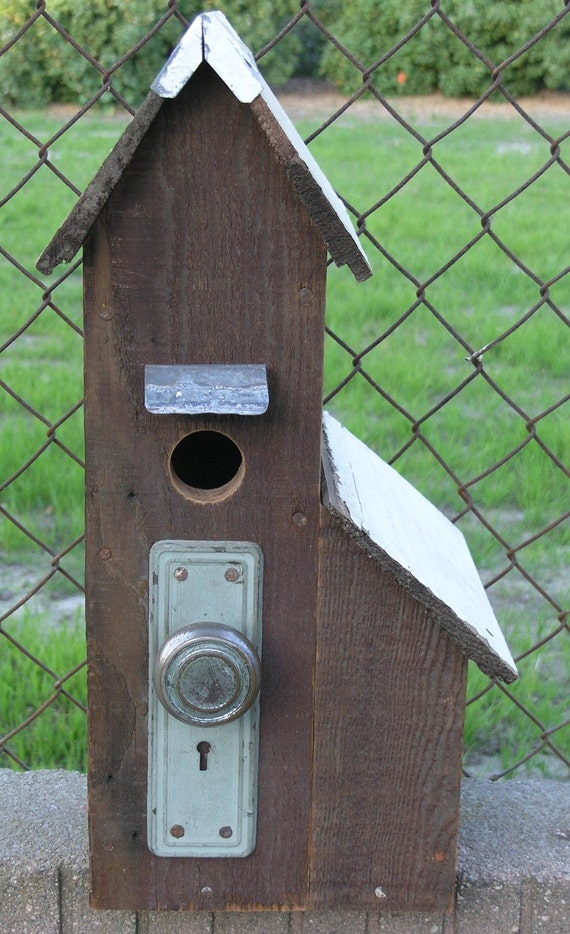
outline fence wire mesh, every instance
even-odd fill
[[[496,778],[522,771],[569,778],[570,752],[568,584],[565,571],[570,550],[567,491],[570,432],[567,426],[570,286],[564,204],[569,184],[570,97],[517,98],[509,89],[511,71],[569,15],[566,3],[545,20],[543,4],[524,43],[501,62],[491,61],[447,13],[445,0],[428,2],[409,30],[369,60],[328,26],[327,5],[306,0],[258,55],[260,66],[280,53],[281,43],[303,28],[351,73],[352,91],[341,92],[319,80],[284,87],[282,99],[352,214],[376,275],[357,288],[344,271],[331,270],[325,404],[427,495],[462,529],[473,551],[492,602],[519,665],[521,679],[509,688],[471,672],[466,733],[465,772]],[[35,273],[36,245],[47,243],[98,166],[90,156],[92,134],[113,144],[137,104],[120,82],[125,63],[143,58],[165,27],[180,37],[192,15],[183,2],[155,2],[153,24],[105,67],[57,18],[58,3],[29,2],[29,15],[16,29],[0,23],[0,60],[23,54],[39,27],[53,29],[61,46],[91,66],[98,87],[77,106],[29,112],[4,103],[0,107],[5,142],[0,197],[0,242],[2,354],[2,469],[0,615],[1,692],[0,749],[5,765],[26,769],[44,764],[46,747],[71,749],[52,760],[63,766],[84,766],[85,665],[81,635],[83,581],[81,355],[81,262],[45,279]],[[428,26],[453,36],[487,74],[486,90],[475,100],[385,95],[381,75]]]

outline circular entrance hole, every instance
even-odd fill
[[[210,501],[224,497],[234,491],[241,481],[244,470],[242,453],[237,445],[229,436],[215,430],[200,430],[184,436],[171,453],[170,464],[173,480],[180,491],[202,501]]]

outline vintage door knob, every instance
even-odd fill
[[[154,669],[154,685],[160,700],[168,712],[178,719],[189,724],[208,726],[230,722],[244,714],[252,705],[258,693],[261,679],[261,665],[255,648],[245,636],[235,629],[224,624],[211,622],[190,625],[179,630],[167,639],[158,653]]]

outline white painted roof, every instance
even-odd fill
[[[200,14],[191,24],[151,86],[152,90],[162,98],[173,99],[178,95],[202,62],[206,61],[242,103],[250,103],[262,93],[265,83],[257,67],[254,57],[222,13],[218,11]]]
[[[463,535],[443,514],[406,480],[325,411],[323,423],[323,463],[325,483],[324,496],[325,506],[378,562],[431,611],[438,622],[468,656],[474,660],[484,672],[510,682],[517,677],[517,670],[485,591]]]

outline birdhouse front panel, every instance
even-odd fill
[[[326,250],[314,224],[248,106],[241,104],[205,64],[174,101],[165,101],[93,227],[85,246],[85,347],[87,474],[88,626],[90,677],[90,822],[94,905],[117,908],[213,908],[297,907],[306,903],[311,795],[313,682],[317,579],[323,326]],[[151,853],[147,841],[147,755],[149,720],[149,554],[163,541],[249,543],[262,554],[262,676],[256,844],[252,854],[241,858],[169,858]],[[188,367],[217,367],[210,392],[218,396],[220,379],[235,380],[255,366],[267,372],[268,409],[261,414],[184,413],[148,411],[144,388],[159,391],[162,368],[186,376]],[[187,784],[215,774],[219,725],[202,731],[211,749],[206,760],[195,744],[193,761],[185,762],[179,780]],[[192,566],[179,551],[172,567],[158,552],[155,574],[191,573],[167,599],[187,622],[193,613],[175,596],[191,586]],[[208,615],[204,603],[217,586],[215,567],[188,592],[199,618]],[[164,832],[173,845],[184,844],[182,816]],[[222,848],[230,826],[222,817],[215,833]],[[230,565],[218,572],[232,601],[232,589],[222,576]],[[172,388],[173,406],[186,389]],[[223,670],[233,677],[234,655]],[[232,588],[244,589],[242,575]]]

